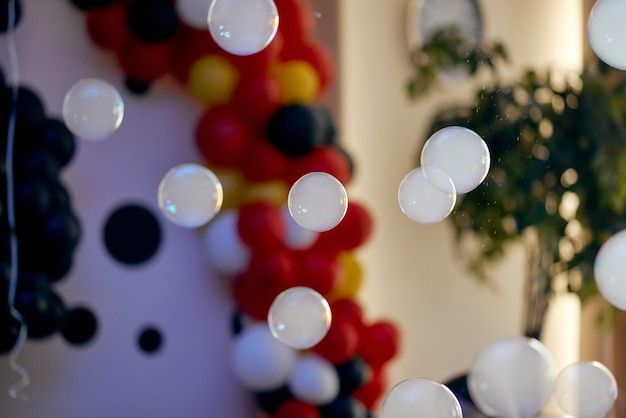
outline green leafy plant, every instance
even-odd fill
[[[459,197],[455,209],[448,219],[455,229],[457,247],[471,272],[482,280],[489,280],[488,267],[505,254],[509,243],[519,241],[524,244],[527,257],[526,308],[525,329],[526,335],[539,336],[550,296],[556,287],[562,286],[579,295],[583,301],[597,292],[593,275],[593,262],[601,244],[613,234],[626,227],[626,79],[623,73],[598,63],[574,77],[557,79],[549,73],[526,71],[516,82],[502,83],[496,77],[492,85],[478,89],[471,105],[442,110],[432,122],[431,133],[445,126],[458,125],[474,130],[486,141],[491,153],[491,168],[487,179],[476,189]],[[414,91],[409,87],[408,95],[415,98]]]

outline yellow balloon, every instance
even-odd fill
[[[218,55],[207,55],[197,60],[192,66],[189,73],[188,82],[188,88],[191,94],[203,104],[210,106],[216,105],[228,102],[237,83],[239,78],[238,70],[225,58]]]
[[[328,301],[332,301],[344,298],[351,299],[355,299],[362,286],[363,280],[363,270],[360,263],[352,252],[343,252],[339,254],[338,259],[342,268],[342,274],[338,283],[327,296]]]
[[[242,195],[240,201],[242,205],[253,201],[264,201],[277,206],[284,204],[287,200],[289,191],[285,182],[277,180],[259,183],[251,183],[242,191]]]
[[[222,209],[231,209],[238,208],[241,204],[242,191],[247,187],[247,182],[237,170],[232,169],[216,168],[210,166],[207,168],[211,169],[221,182],[223,191],[223,197]]]
[[[320,83],[319,76],[314,67],[305,61],[297,60],[284,62],[276,68],[276,74],[277,80],[281,88],[281,96],[283,103],[287,104],[298,103],[308,103],[313,101],[317,98],[320,88]]]

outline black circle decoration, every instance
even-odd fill
[[[118,208],[110,215],[106,221],[103,233],[104,243],[110,255],[116,260],[124,264],[135,265],[146,262],[155,255],[160,245],[161,237],[161,230],[157,219],[151,211],[138,204],[129,204]]]
[[[162,345],[162,336],[160,331],[155,327],[147,327],[140,332],[138,338],[138,346],[144,353],[149,354],[153,354],[159,351]]]
[[[62,330],[62,335],[67,342],[73,345],[83,345],[92,340],[96,333],[98,326],[97,318],[91,310],[85,307],[76,307],[71,309],[67,312],[65,321]]]

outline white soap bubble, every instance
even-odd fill
[[[210,7],[208,17],[208,24],[211,35],[216,42],[222,49],[235,55],[245,56],[254,54],[264,49],[274,38],[278,29],[279,19],[277,8],[273,0],[214,0]]]
[[[418,378],[406,380],[394,386],[386,395],[381,408],[381,418],[429,418],[433,417],[442,418],[463,418],[461,406],[458,400],[451,390],[444,385],[429,379]]]
[[[270,307],[268,314],[268,325],[273,336],[285,344],[298,349],[307,349],[312,347],[322,340],[326,334],[331,324],[331,312],[329,304],[323,296],[312,289],[300,286],[287,289],[277,296]]]
[[[324,172],[312,172],[303,176],[292,185],[288,197],[288,208],[293,219],[302,227],[309,230],[319,232],[330,230],[340,223],[346,213],[348,205],[348,197],[344,186],[333,176]]]
[[[615,377],[607,367],[600,363],[595,362],[580,362],[569,365],[560,372],[557,378],[555,388],[555,399],[560,408],[567,414],[573,415],[577,418],[595,418],[604,417],[613,407],[618,395],[618,388]]]
[[[288,379],[288,386],[290,390],[297,399],[316,405],[321,405],[328,404],[336,398],[339,392],[340,386],[338,373],[331,363],[314,354],[307,354],[298,359],[295,363]]]
[[[599,58],[607,64],[621,70],[626,69],[626,33],[626,3],[622,0],[600,0],[595,3],[590,13],[587,24],[587,32],[589,43],[591,48]]]
[[[471,398],[479,409],[486,415],[516,418],[535,417],[544,408],[551,396],[556,376],[556,367],[553,357],[545,346],[536,339],[519,337],[506,337],[497,340],[484,347],[475,358],[468,374],[468,387]]]
[[[233,348],[233,364],[234,372],[240,382],[249,389],[258,391],[275,389],[285,384],[287,381],[297,357],[296,351],[276,340],[263,323],[258,323],[247,326],[236,339]]]
[[[618,232],[605,241],[598,252],[594,261],[594,275],[596,284],[601,295],[611,304],[621,310],[626,310],[626,229]]]
[[[223,199],[223,191],[220,181],[212,171],[202,165],[191,163],[186,163],[174,167],[168,171],[159,184],[157,196],[159,207],[169,221],[186,228],[196,228],[206,224],[219,212]]]
[[[122,97],[114,86],[102,79],[82,79],[72,86],[66,94],[63,102],[62,111],[64,122],[68,129],[77,136],[84,139],[95,141],[105,139],[114,133],[122,123],[124,115],[124,105]]]
[[[203,30],[208,30],[208,15],[212,0],[177,0],[175,3],[177,14],[182,21],[193,28]]]
[[[448,188],[452,191],[447,192],[434,186],[425,176],[422,168],[416,168],[408,173],[401,182],[398,191],[398,202],[403,213],[409,218],[414,221],[425,224],[430,224],[438,222],[446,218],[451,212],[456,202],[456,194],[454,191],[454,185],[448,176],[444,173],[440,171],[434,171],[432,175],[441,185],[447,181]]]
[[[443,191],[463,194],[468,192],[480,185],[487,175],[490,167],[490,153],[484,140],[472,130],[457,125],[443,128],[436,132],[426,141],[421,154],[421,165],[427,179],[435,186]],[[455,188],[451,188],[447,179],[439,174],[439,170],[444,172],[452,181]]]

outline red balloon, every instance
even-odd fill
[[[307,250],[309,251],[296,252],[296,281],[298,286],[308,287],[316,291],[322,295],[326,295],[335,287],[339,280],[341,271],[341,265],[337,258],[328,254]]]
[[[109,50],[119,50],[132,40],[132,35],[128,27],[126,18],[127,12],[125,4],[114,3],[106,6],[93,8],[87,12],[86,21],[87,31],[90,38],[95,45],[101,48]]]
[[[347,362],[353,358],[357,350],[359,343],[359,334],[356,328],[350,320],[346,318],[336,317],[333,316],[330,328],[325,336],[312,350],[333,364],[342,364]]]
[[[284,247],[285,226],[280,208],[274,207],[269,203],[262,201],[254,201],[242,206],[239,210],[237,225],[239,235],[243,242],[254,252],[258,252],[264,254],[268,254]]]
[[[362,332],[358,352],[365,362],[371,365],[382,365],[395,357],[399,353],[400,339],[400,335],[399,331],[395,325],[388,321],[379,321],[364,328]]]
[[[321,146],[316,148],[308,154],[291,160],[291,163],[285,179],[290,185],[294,183],[302,176],[311,172],[325,172],[332,175],[345,186],[349,183],[351,175],[350,164],[346,156],[336,149],[329,146]]]
[[[266,140],[262,139],[258,139],[250,144],[242,157],[240,164],[240,170],[246,179],[253,182],[263,182],[273,180],[282,179],[288,168],[288,158],[282,154]]]
[[[345,215],[342,221],[334,228],[328,231],[322,232],[313,247],[322,251],[332,252],[345,251],[352,250],[364,244],[370,238],[373,228],[373,219],[368,210],[361,204],[354,201],[350,201]]]
[[[382,368],[372,368],[372,372],[366,382],[355,390],[352,395],[364,405],[369,410],[376,410],[380,401],[385,393],[388,383],[386,374]]]
[[[256,77],[240,80],[235,89],[231,101],[231,103],[252,126],[260,133],[265,133],[267,122],[272,114],[281,106],[281,91],[279,83],[274,79],[266,75],[261,75]]]
[[[268,311],[275,298],[284,290],[292,286],[289,281],[275,280],[264,280],[258,276],[252,271],[247,271],[234,277],[231,282],[231,290],[235,304],[241,312],[257,320],[267,320]]]
[[[253,253],[249,264],[248,271],[256,278],[264,283],[270,284],[274,287],[284,290],[295,285],[294,279],[296,270],[295,266],[295,262],[292,255],[286,250],[279,250],[270,254],[265,254]]]
[[[351,322],[357,331],[360,333],[364,325],[363,317],[364,317],[363,311],[360,305],[354,300],[344,298],[333,301],[330,305],[333,321],[337,318]]]
[[[118,60],[123,71],[127,77],[134,80],[150,82],[157,79],[167,74],[170,70],[172,55],[173,42],[148,43],[137,40],[133,40],[118,52]]]
[[[314,24],[314,13],[308,1],[304,0],[275,0],[276,5],[280,19],[278,30],[287,43],[295,45],[299,44],[311,34]]]
[[[172,69],[174,76],[181,84],[186,85],[190,70],[194,63],[200,58],[209,55],[220,54],[222,50],[215,42],[208,30],[200,30],[187,28],[178,38],[173,56]]]
[[[273,418],[321,418],[321,414],[315,406],[304,402],[299,400],[292,399],[287,401],[283,402],[276,411],[273,416]]]
[[[237,164],[252,141],[252,136],[246,123],[229,106],[218,106],[207,109],[201,117],[196,127],[195,137],[197,147],[201,154],[208,163],[223,167],[231,167]]]
[[[334,58],[330,50],[324,45],[313,40],[308,40],[304,42],[284,49],[282,56],[282,61],[299,60],[309,63],[316,71],[319,77],[320,85],[319,94],[325,92],[333,83],[336,75],[335,62]]]

